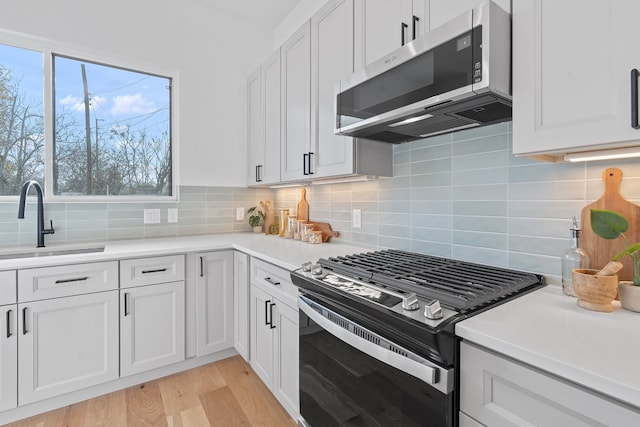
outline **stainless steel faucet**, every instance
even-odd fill
[[[20,219],[24,219],[26,204],[26,197],[29,190],[32,186],[36,189],[37,201],[37,247],[45,247],[44,238],[45,234],[54,234],[53,221],[50,222],[52,228],[46,229],[44,227],[44,216],[43,195],[42,188],[39,183],[33,180],[31,180],[24,183],[21,192],[19,204],[18,217]]]

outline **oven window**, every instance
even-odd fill
[[[472,84],[474,71],[473,66],[472,31],[471,30],[379,75],[341,93],[338,97],[338,111],[339,127],[343,127],[374,116]],[[475,31],[473,37],[477,37],[481,32]],[[474,39],[474,43],[482,43]]]
[[[383,363],[352,347],[327,332],[300,311],[300,365],[300,409],[302,418],[310,427],[349,426],[453,426],[453,393],[445,395],[418,379],[395,368]]]

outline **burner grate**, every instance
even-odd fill
[[[373,283],[381,284],[414,293],[424,298],[437,299],[444,305],[457,310],[466,311],[541,283],[540,277],[534,274],[497,267],[397,250],[378,251],[323,259],[319,261],[323,266],[337,272]]]

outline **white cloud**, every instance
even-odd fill
[[[136,114],[143,114],[152,112],[156,110],[156,108],[153,102],[145,99],[140,93],[133,95],[124,95],[113,97],[113,104],[111,110],[111,115]]]
[[[73,95],[67,95],[66,97],[61,99],[59,102],[62,106],[70,106],[73,111],[78,110],[82,108],[83,108],[84,103],[83,102],[80,98],[72,96]]]

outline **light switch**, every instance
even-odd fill
[[[353,210],[352,219],[352,224],[353,228],[361,228],[361,210],[359,209],[355,209]]]
[[[144,209],[144,224],[159,224],[160,222],[160,209]]]

